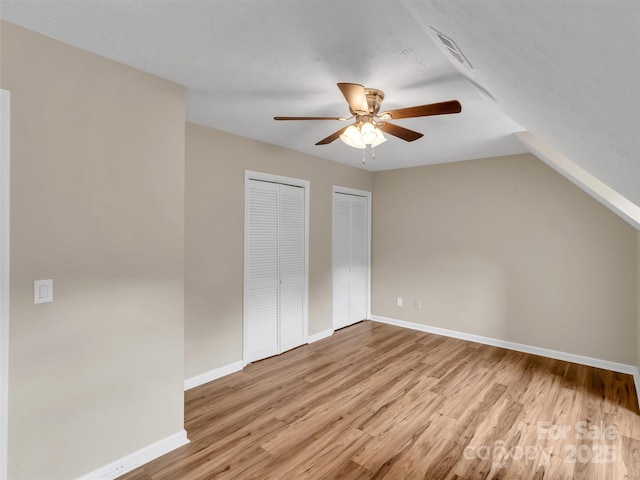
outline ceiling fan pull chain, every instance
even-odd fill
[[[366,147],[362,149],[362,163],[364,166],[365,162],[365,155]]]
[[[375,158],[375,151],[373,146],[371,146],[371,160],[374,160]]]

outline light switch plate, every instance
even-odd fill
[[[53,279],[47,279],[45,280],[40,280],[34,281],[34,304],[48,303],[53,301]]]

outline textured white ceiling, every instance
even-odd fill
[[[640,0],[481,1],[451,1],[444,2],[404,2],[421,26],[433,25],[451,34],[474,66],[475,79],[494,96],[503,112],[587,171],[636,204],[640,206]]]
[[[326,146],[314,146],[316,142],[346,125],[337,121],[275,122],[273,115],[349,116],[348,106],[336,86],[336,82],[352,82],[383,90],[386,95],[383,110],[454,99],[462,101],[463,113],[457,115],[399,120],[397,124],[425,133],[422,139],[410,144],[393,137],[376,149],[376,159],[366,163],[365,168],[376,170],[510,154],[526,150],[511,133],[522,129],[502,113],[494,103],[483,98],[453,67],[407,10],[399,2],[271,1],[58,1],[2,1],[2,18],[27,28],[184,85],[187,90],[187,117],[189,121],[348,164],[361,167],[361,152],[338,141]]]
[[[569,0],[525,1],[510,0],[413,2],[382,1],[308,1],[84,0],[2,0],[1,16],[8,21],[184,85],[187,90],[187,119],[193,122],[359,167],[362,153],[337,141],[325,147],[313,144],[344,125],[339,122],[274,122],[273,115],[348,115],[348,110],[335,82],[354,82],[385,91],[384,110],[458,98],[463,106],[463,114],[402,120],[396,123],[426,134],[411,144],[392,137],[376,150],[376,160],[367,160],[366,169],[377,170],[519,153],[526,150],[511,133],[526,128],[631,200],[640,205],[640,2],[636,0],[598,1]],[[454,39],[474,67],[472,78],[495,98],[496,102],[483,98],[436,46],[428,33],[430,25]]]

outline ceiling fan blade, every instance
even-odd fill
[[[316,145],[325,145],[330,143],[339,138],[342,133],[348,128],[348,126],[341,129],[320,141],[315,144]]]
[[[281,116],[277,116],[273,118],[275,119],[273,120],[280,120],[278,121],[287,120],[335,120],[344,121],[348,120],[347,118],[343,117],[291,117]]]
[[[369,108],[364,86],[359,84],[347,83],[338,83],[337,85],[346,99],[352,113],[367,114],[369,113]]]
[[[393,119],[412,118],[426,116],[447,114],[460,113],[462,108],[460,103],[456,100],[447,101],[419,106],[410,107],[387,111],[380,114],[380,117],[389,116]]]
[[[384,132],[402,139],[408,142],[414,141],[422,137],[424,134],[414,131],[410,130],[388,122],[384,122],[377,125],[379,129]]]

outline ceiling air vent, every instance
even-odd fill
[[[493,95],[475,79],[476,72],[470,63],[457,45],[454,40],[430,26],[428,32],[436,45],[445,55],[453,66],[468,80],[482,97],[493,101],[497,103],[497,101]]]
[[[438,31],[432,27],[430,27],[434,34],[434,37],[438,40],[443,47],[444,45],[443,51],[447,53],[457,61],[463,67],[468,70],[474,69],[470,63],[453,40],[442,33]]]

